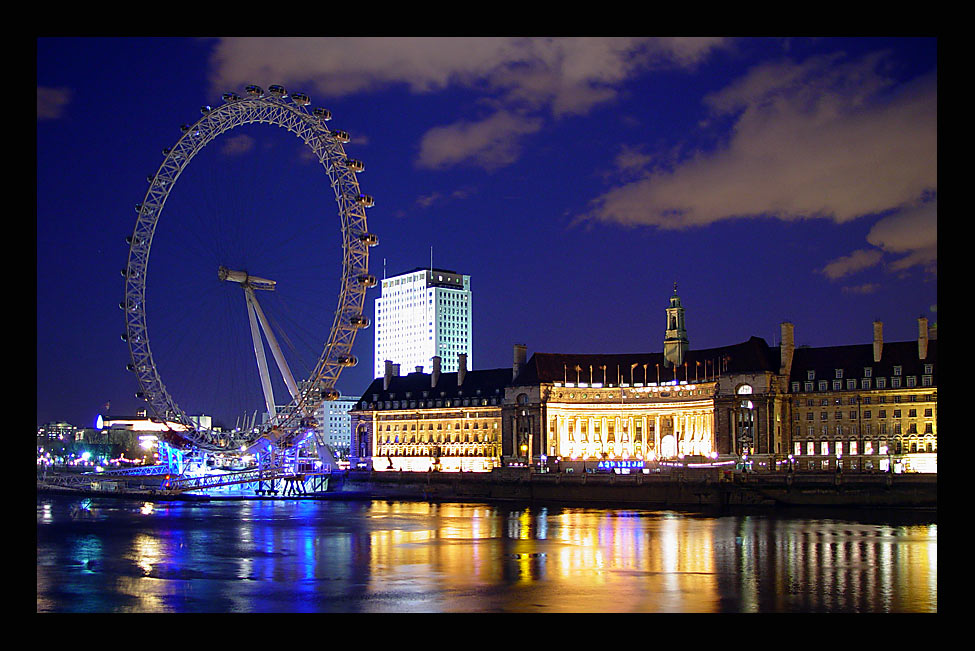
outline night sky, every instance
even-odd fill
[[[937,41],[933,39],[653,39],[397,38],[297,39],[42,38],[37,41],[37,424],[59,419],[90,427],[98,414],[130,418],[141,405],[122,334],[123,269],[146,184],[187,124],[200,119],[200,107],[251,83],[303,92],[335,116],[327,126],[351,133],[347,154],[366,163],[358,183],[377,202],[366,215],[381,244],[371,250],[370,271],[380,278],[431,264],[471,275],[474,369],[510,366],[515,342],[534,352],[585,353],[661,351],[667,304],[675,283],[686,310],[691,349],[735,344],[757,335],[776,346],[781,320],[793,321],[797,345],[819,346],[868,343],[875,318],[883,321],[886,341],[915,339],[918,315],[937,322]],[[242,292],[215,277],[221,263],[278,281],[278,292],[258,295],[298,376],[314,365],[333,320],[340,271],[339,226],[334,196],[324,172],[297,137],[273,126],[255,125],[220,136],[194,160],[175,186],[159,221],[147,275],[147,319],[154,357],[167,387],[187,413],[209,413],[229,427],[240,413],[263,409]],[[338,389],[359,396],[371,380],[374,330],[369,328],[355,340],[359,366],[343,372]],[[368,291],[365,314],[372,319],[379,287]]]

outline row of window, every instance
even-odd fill
[[[491,423],[483,421],[474,421],[472,428],[471,421],[467,420],[463,422],[463,429],[479,429],[483,430],[492,429],[498,429],[498,422]],[[417,428],[416,423],[412,423],[408,429],[405,424],[401,427],[397,424],[390,424],[387,422],[384,430],[381,423],[377,426],[377,431],[405,431],[409,430],[414,432]],[[452,428],[450,423],[447,423],[446,428],[443,427],[444,423],[438,421],[436,430],[448,429],[453,429],[457,430],[461,429],[461,422],[454,422]],[[425,429],[431,431],[434,429],[433,424],[429,423],[426,429],[421,422],[420,429],[421,431]]]
[[[402,438],[398,434],[379,434],[376,439],[378,444],[413,444],[420,443],[451,444],[500,442],[498,434],[480,433],[472,434],[468,431],[463,437],[459,434],[420,435],[418,438],[416,434],[407,435],[404,431]]]
[[[840,420],[844,418],[844,412],[840,410],[836,410],[833,414],[833,420]],[[892,412],[892,418],[902,418],[903,410],[895,408]],[[872,410],[864,410],[862,413],[862,419],[871,419],[873,414]],[[916,418],[918,409],[909,409],[907,412],[907,418]],[[931,418],[933,414],[932,408],[925,408],[922,415],[926,418]],[[877,413],[877,418],[887,418],[887,409],[879,409]],[[849,410],[849,419],[854,420],[858,419],[858,414],[856,410]],[[820,420],[828,420],[828,411],[820,411]],[[815,413],[811,411],[806,412],[806,420],[814,420]],[[794,420],[800,420],[800,413],[794,413]]]
[[[861,449],[857,440],[843,441],[794,441],[794,455],[799,456],[804,454],[809,456],[850,455],[869,455],[878,454],[878,455],[926,452],[937,452],[937,442],[932,437],[923,439],[911,439],[906,441],[899,439],[891,441],[890,446],[886,440],[865,440]]]
[[[435,455],[438,451],[429,447],[397,445],[380,445],[375,456],[380,457],[393,456],[397,457],[412,456],[428,457]],[[498,457],[502,453],[499,445],[480,445],[478,446],[443,448],[439,450],[439,456],[459,456]]]
[[[361,403],[361,409],[366,410],[430,408],[484,406],[498,406],[500,398],[492,397],[481,397],[479,398],[463,398],[440,400],[398,400]]]
[[[831,382],[826,380],[819,380],[817,384],[811,381],[802,382],[802,390],[806,392],[819,391],[839,391],[844,390],[844,380],[836,379]],[[868,378],[860,378],[859,385],[860,390],[887,389],[887,377]],[[895,377],[890,378],[890,389],[905,388],[913,388],[917,386],[917,376],[909,376],[905,378]],[[921,387],[933,387],[933,375],[921,375]],[[857,379],[846,379],[845,384],[845,390],[858,390],[858,384]],[[800,382],[792,381],[791,388],[793,393],[798,393],[800,389]]]
[[[881,435],[894,434],[901,434],[904,430],[903,426],[899,421],[892,424],[884,423],[877,424],[875,429],[874,425],[868,423],[862,426],[863,435],[870,436],[876,433]],[[835,436],[858,435],[858,425],[844,425],[836,424],[834,428]],[[906,432],[910,434],[918,433],[918,423],[912,422],[906,425]],[[923,432],[925,434],[934,434],[933,422],[925,422]],[[817,435],[817,428],[811,425],[807,427],[807,436],[812,437]],[[828,436],[830,431],[829,426],[824,424],[818,430],[821,435]],[[801,430],[800,426],[795,426],[792,434],[796,437],[800,436]]]
[[[834,379],[844,379],[844,369],[837,367],[834,371]],[[933,375],[933,364],[924,364],[923,371],[925,375]],[[816,380],[816,370],[806,370],[806,380]],[[902,365],[895,365],[892,370],[893,376],[902,376]],[[863,372],[863,378],[872,378],[872,367],[864,367]]]
[[[846,404],[855,405],[859,402],[864,405],[869,405],[874,404],[874,398],[876,398],[876,404],[886,404],[888,396],[883,395],[875,396],[868,396],[850,396],[846,398],[846,403],[844,403],[844,398],[834,396],[831,404],[829,398],[809,399],[806,400],[806,406],[828,406],[829,404],[838,405]],[[936,394],[911,394],[907,396],[895,395],[891,397],[891,402],[895,403],[908,402],[936,402]],[[802,404],[799,398],[793,399],[793,406],[797,408]]]

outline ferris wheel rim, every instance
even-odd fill
[[[364,209],[372,205],[372,198],[361,193],[356,175],[364,169],[360,161],[348,158],[342,145],[349,139],[344,131],[330,131],[324,124],[332,115],[324,109],[307,110],[308,98],[302,94],[252,92],[248,86],[249,98],[225,93],[225,103],[215,108],[202,107],[203,116],[191,125],[183,125],[184,132],[174,146],[163,151],[164,159],[156,173],[148,177],[149,186],[142,202],[136,206],[138,217],[129,244],[129,254],[125,270],[124,299],[120,306],[125,315],[125,334],[131,362],[127,369],[135,373],[141,391],[136,396],[144,399],[156,418],[181,427],[170,432],[201,448],[213,450],[232,450],[266,437],[282,448],[299,443],[299,431],[324,401],[338,397],[334,387],[342,369],[354,364],[352,349],[357,331],[369,323],[362,316],[366,290],[377,283],[368,273],[368,249],[378,241],[368,230]],[[262,123],[284,128],[301,139],[317,157],[335,194],[342,235],[342,273],[338,304],[325,346],[303,389],[275,416],[253,433],[233,437],[201,427],[183,411],[163,383],[150,348],[145,306],[147,269],[153,236],[167,199],[179,177],[196,154],[221,135],[243,125]]]

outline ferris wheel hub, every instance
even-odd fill
[[[272,291],[275,289],[276,281],[250,275],[245,271],[231,270],[221,265],[218,269],[218,276],[219,280],[229,282],[235,282],[247,287],[258,290]]]

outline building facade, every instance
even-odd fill
[[[486,472],[501,464],[501,412],[506,386],[512,379],[512,369],[467,370],[465,356],[460,354],[456,372],[443,372],[439,357],[434,357],[432,373],[425,373],[420,365],[406,376],[399,376],[393,363],[387,363],[383,377],[374,380],[351,411],[352,442],[351,466],[376,470]]]
[[[792,447],[789,451],[802,467],[812,470],[830,467],[846,457],[848,467],[858,464],[869,470],[888,470],[891,463],[899,465],[895,470],[937,472],[937,339],[924,317],[918,320],[918,341],[883,342],[883,323],[874,322],[874,338],[872,344],[796,349],[790,379]]]
[[[421,366],[403,379],[390,362],[352,409],[353,456],[364,466],[379,470],[490,469],[498,465],[597,462],[639,467],[665,460],[686,458],[751,460],[766,469],[937,472],[936,332],[922,317],[917,341],[884,343],[881,323],[874,324],[874,341],[868,344],[817,348],[795,346],[793,323],[782,322],[779,346],[771,346],[759,336],[738,344],[706,349],[690,348],[684,310],[676,290],[669,303],[661,352],[622,354],[535,353],[528,359],[525,345],[515,345],[511,368],[482,371],[474,383],[461,355],[459,373],[443,374],[437,357],[433,373],[426,374]]]
[[[432,361],[434,357],[442,358],[442,372],[456,372],[458,355],[466,353],[468,369],[472,369],[472,300],[469,276],[447,270],[417,268],[412,271],[381,280],[381,296],[375,300],[375,343],[374,378],[384,377],[386,360],[398,365],[404,370],[422,366],[426,373],[433,373]]]

